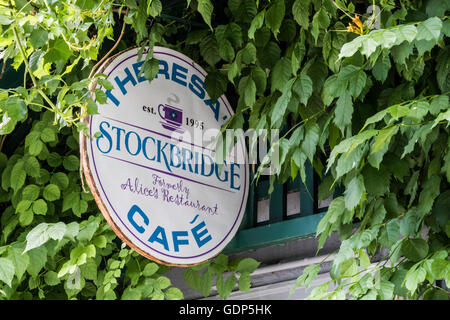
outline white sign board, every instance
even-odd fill
[[[146,55],[138,62],[138,49],[127,50],[109,59],[100,70],[115,87],[111,90],[104,90],[107,95],[107,104],[99,105],[99,114],[85,118],[91,137],[100,132],[98,138],[81,137],[80,146],[87,180],[100,209],[118,236],[130,246],[146,257],[164,264],[183,266],[201,263],[219,254],[234,236],[242,220],[248,195],[249,179],[246,148],[243,138],[235,145],[236,158],[242,161],[227,162],[222,166],[216,165],[214,144],[203,142],[204,134],[214,137],[233,111],[224,95],[214,102],[209,98],[204,85],[206,72],[188,57],[171,49],[154,47],[154,56],[159,62],[159,72],[156,78],[150,83],[139,73]]]

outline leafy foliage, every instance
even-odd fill
[[[81,117],[98,112],[96,103],[104,103],[107,98],[103,90],[89,91],[89,84],[96,80],[106,88],[110,85],[103,75],[89,74],[96,60],[108,51],[102,45],[115,37],[122,25],[128,30],[116,48],[123,49],[133,44],[150,49],[142,68],[145,77],[150,80],[158,73],[158,64],[151,54],[154,45],[168,46],[183,52],[207,68],[206,90],[213,100],[226,93],[236,107],[236,113],[223,128],[278,129],[285,133],[278,141],[270,141],[270,158],[275,146],[281,146],[280,166],[270,181],[282,183],[299,175],[305,181],[304,165],[310,161],[323,181],[320,194],[325,199],[340,189],[344,191],[333,200],[317,231],[320,249],[332,232],[338,231],[343,243],[334,257],[331,274],[335,289],[326,283],[313,289],[309,298],[324,299],[393,299],[397,297],[432,299],[448,299],[448,293],[438,283],[450,284],[449,243],[450,226],[448,213],[450,174],[449,102],[450,80],[450,21],[446,15],[450,9],[445,1],[377,1],[381,14],[364,14],[366,8],[360,1],[336,0],[271,0],[188,1],[179,8],[165,8],[162,0],[125,1],[92,1],[1,1],[0,13],[2,58],[17,69],[25,63],[24,86],[0,90],[1,134],[6,136],[37,113],[32,129],[13,155],[0,155],[2,214],[1,218],[2,234],[0,252],[0,295],[7,298],[56,297],[112,299],[183,298],[163,274],[169,268],[144,260],[130,249],[122,248],[98,211],[90,194],[82,192],[80,185],[77,133],[86,129]],[[235,287],[247,291],[250,286],[250,275],[259,263],[247,259],[229,262],[225,255],[219,255],[216,260],[185,270],[186,283],[208,296],[214,275],[219,296],[226,298]],[[320,271],[320,264],[305,269],[296,286],[309,286]],[[189,22],[167,19],[163,12],[189,18]],[[371,264],[376,253],[383,254],[380,261]],[[264,160],[256,176],[268,162]],[[372,28],[379,21],[380,29]]]
[[[94,62],[108,52],[102,44],[114,39],[114,26],[123,19],[119,45],[126,47],[135,43],[143,47],[158,44],[167,45],[162,37],[164,31],[170,35],[170,28],[164,29],[162,24],[154,23],[149,30],[147,22],[161,14],[163,5],[159,0],[118,2],[110,1],[78,1],[63,1],[1,2],[0,15],[2,38],[0,45],[3,64],[10,64],[16,69],[25,64],[23,86],[0,90],[1,134],[5,136],[31,123],[31,128],[24,139],[11,156],[0,153],[1,188],[0,193],[1,208],[0,269],[0,299],[143,299],[183,299],[183,293],[164,275],[170,268],[147,260],[120,242],[100,213],[90,192],[83,190],[79,172],[80,166],[78,139],[79,132],[87,133],[85,124],[80,121],[86,114],[97,114],[97,103],[106,103],[106,93],[100,89],[90,90],[90,84],[96,80],[105,90],[112,86],[103,74],[93,75]],[[250,286],[250,275],[259,263],[249,258],[239,265],[241,276],[239,288],[247,291]],[[191,12],[199,11],[203,19],[210,25],[213,6],[209,0],[192,4]],[[149,54],[142,67],[145,78],[153,79],[158,69],[158,62]],[[200,43],[206,61],[214,62],[208,43]],[[226,289],[218,290],[222,297],[228,296],[234,287],[228,279]],[[127,24],[134,32],[134,37],[122,38]],[[234,44],[237,40],[230,29],[227,36]],[[220,257],[211,262],[214,267],[222,262]]]

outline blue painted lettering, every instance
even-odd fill
[[[134,87],[137,83],[130,71],[127,67],[123,69],[126,74],[126,77],[123,79],[121,81],[117,75],[114,79],[116,83],[120,89],[123,95],[125,95],[127,94],[127,90],[125,89],[125,85],[129,82],[131,82]]]
[[[208,229],[206,229],[206,225],[204,221],[202,221],[202,222],[193,228],[191,230],[195,240],[199,248],[206,244],[208,242],[212,240],[212,236],[208,234]]]
[[[179,252],[179,246],[182,245],[188,245],[189,243],[190,242],[186,239],[179,239],[179,237],[186,237],[188,236],[188,232],[186,231],[173,231],[172,234],[174,249],[175,252]]]
[[[128,219],[134,228],[140,233],[144,233],[145,229],[143,226],[138,224],[134,218],[134,216],[137,212],[140,215],[143,220],[144,224],[148,226],[149,222],[149,220],[147,216],[145,214],[137,205],[133,205],[130,209],[127,216],[129,218]]]
[[[142,73],[139,77],[139,75],[141,72],[141,67],[145,61],[144,60],[133,64],[132,66],[137,80],[139,83],[147,80],[143,75]]]
[[[155,242],[160,243],[165,249],[165,250],[169,251],[169,247],[166,234],[164,228],[160,226],[157,226],[155,230],[150,237],[148,241],[152,243]]]
[[[109,129],[110,125],[108,122],[104,121],[102,121],[99,126],[99,127],[101,134],[97,140],[96,139],[96,144],[99,151],[103,153],[108,153],[111,151],[112,145],[112,139],[109,133],[105,130],[104,125],[106,125]],[[100,148],[100,143],[105,137],[108,142],[108,146],[106,150],[102,150],[101,146]]]

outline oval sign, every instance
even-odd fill
[[[117,235],[131,247],[144,256],[163,264],[185,266],[201,263],[219,254],[234,236],[243,218],[248,193],[249,179],[247,155],[244,139],[240,138],[234,148],[234,161],[226,161],[221,167],[215,163],[215,145],[211,142],[233,111],[224,95],[214,102],[209,98],[204,85],[206,72],[192,60],[179,52],[161,47],[154,47],[154,56],[159,62],[159,74],[150,84],[143,76],[141,70],[146,54],[138,62],[138,49],[134,48],[118,54],[107,61],[98,72],[105,73],[113,88],[105,89],[97,83],[95,88],[106,92],[107,104],[99,104],[98,114],[85,118],[91,139],[81,135],[80,146],[82,159],[87,181],[101,211]]]

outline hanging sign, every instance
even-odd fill
[[[218,131],[233,112],[225,96],[214,101],[209,98],[204,85],[206,72],[188,57],[176,51],[161,47],[154,47],[154,56],[159,62],[159,73],[151,83],[140,74],[146,54],[138,62],[138,48],[130,49],[109,59],[100,70],[115,87],[108,91],[97,84],[95,88],[105,91],[108,103],[99,105],[99,113],[84,119],[89,129],[90,139],[81,134],[80,147],[83,164],[89,186],[102,213],[117,235],[130,246],[145,257],[167,265],[187,266],[203,262],[219,254],[234,236],[243,218],[248,192],[249,176],[244,138],[240,138],[233,149],[235,161],[226,161],[221,165],[216,164],[214,138]]]

